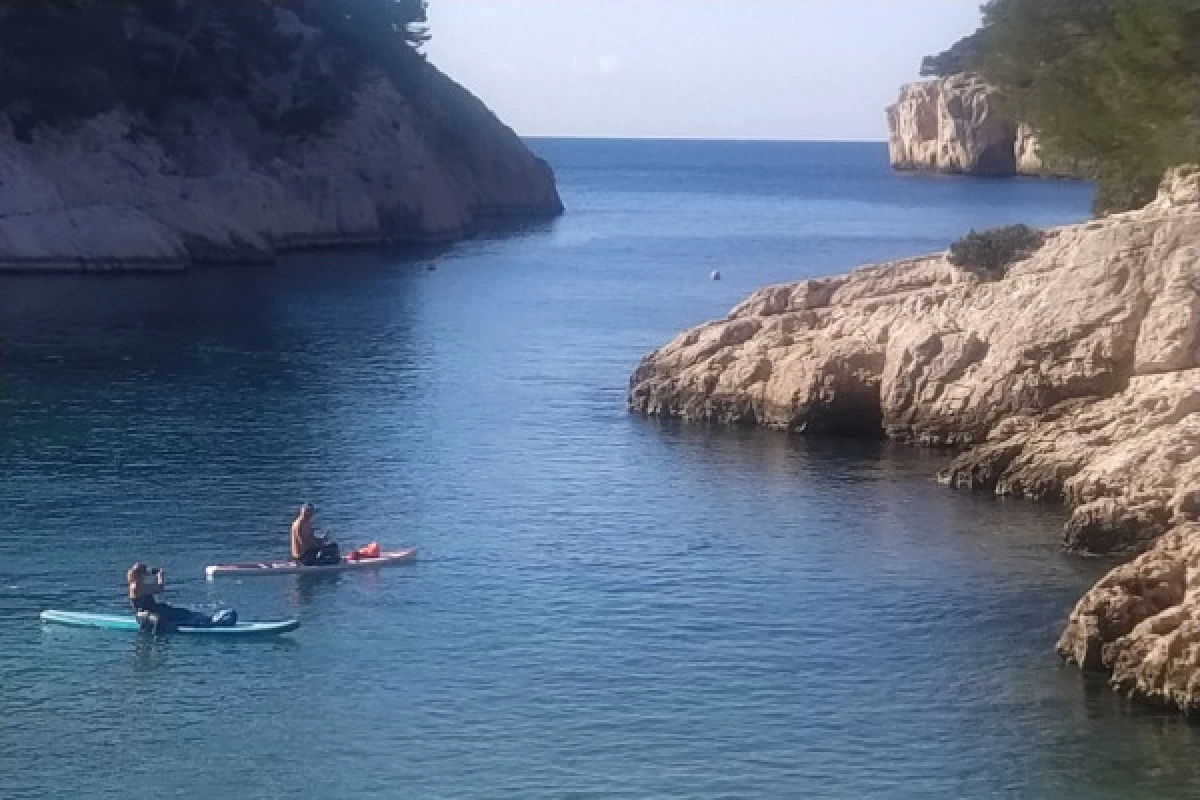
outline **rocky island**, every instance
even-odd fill
[[[760,289],[722,319],[685,332],[643,361],[631,378],[628,406],[637,413],[697,421],[755,424],[804,433],[888,437],[921,445],[966,448],[941,478],[947,484],[1066,504],[1071,511],[1064,534],[1067,547],[1087,554],[1143,553],[1105,578],[1076,607],[1061,638],[1059,652],[1080,666],[1108,671],[1115,687],[1141,697],[1200,712],[1200,394],[1200,167],[1183,167],[1168,174],[1155,201],[1144,208],[1046,232],[1042,245],[995,277],[956,267],[943,253],[864,268],[846,275]]]
[[[137,0],[80,2],[6,4],[0,11],[0,60],[5,68],[5,95],[0,106],[0,269],[29,271],[176,270],[197,263],[268,262],[290,249],[392,242],[442,242],[468,235],[481,219],[498,216],[549,217],[563,211],[551,170],[476,98],[428,63],[418,49],[424,4],[374,2],[295,5],[258,0],[230,4]],[[54,56],[64,42],[86,39],[92,47]],[[61,84],[46,80],[60,66],[68,77]]]

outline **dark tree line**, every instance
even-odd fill
[[[959,41],[948,50],[934,56],[928,56],[923,60],[920,75],[943,77],[965,72],[977,72],[982,69],[985,44],[985,30],[981,29]]]
[[[377,71],[402,82],[410,75],[416,49],[427,40],[425,0],[57,0],[0,0],[0,109],[8,111],[26,138],[37,124],[65,124],[119,106],[156,117],[180,100],[237,102],[251,109],[264,122],[290,132],[310,132],[346,110],[352,89],[367,71]],[[271,76],[294,74],[293,91],[284,99],[264,90]],[[292,13],[301,25],[286,25],[282,12]]]
[[[963,70],[980,72],[999,89],[1012,115],[1035,126],[1049,156],[1084,165],[1099,186],[1098,211],[1115,211],[1140,206],[1152,198],[1164,169],[1180,163],[1200,161],[1200,0],[992,0],[985,5],[983,29],[944,53],[925,60],[925,74],[947,74]]]

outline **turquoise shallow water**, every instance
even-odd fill
[[[1059,510],[948,491],[930,479],[944,457],[875,443],[808,442],[770,433],[660,424],[624,413],[625,381],[640,357],[684,327],[720,315],[757,286],[939,248],[967,229],[1017,221],[1051,225],[1085,217],[1090,190],[1074,183],[893,177],[881,145],[540,141],[533,144],[556,165],[569,215],[429,253],[327,253],[295,258],[275,269],[200,270],[178,277],[2,279],[0,303],[0,796],[327,798],[1200,797],[1196,731],[1172,717],[1138,710],[1058,663],[1051,649],[1067,610],[1105,565],[1066,557],[1058,551]],[[297,634],[277,642],[155,641],[39,626],[40,609],[119,610],[122,571],[134,557],[165,564],[176,600],[236,605],[247,618],[301,617]],[[203,564],[279,553],[294,505],[309,498],[342,540],[420,546],[420,564],[371,574],[204,583]]]

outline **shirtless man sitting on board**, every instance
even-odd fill
[[[340,562],[340,555],[337,543],[315,533],[312,520],[315,510],[311,504],[305,503],[291,526],[291,558],[303,566],[315,566],[336,564]]]

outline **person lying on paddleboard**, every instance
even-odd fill
[[[291,525],[291,556],[294,561],[305,566],[331,565],[340,563],[341,559],[338,544],[327,537],[318,536],[313,530],[313,517],[315,510],[311,504],[306,503],[301,508],[299,514]]]

